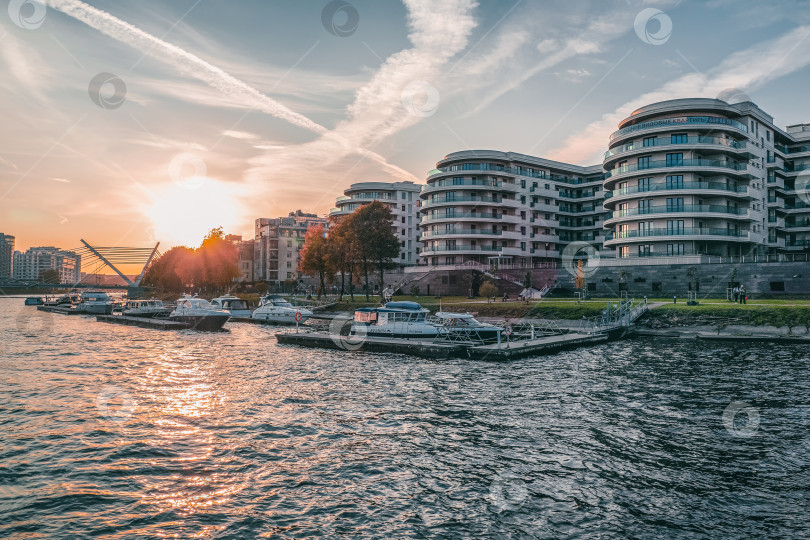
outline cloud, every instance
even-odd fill
[[[17,165],[10,161],[0,156],[0,165],[2,165],[6,166],[15,170],[19,170],[18,169]]]
[[[590,124],[579,133],[570,137],[559,147],[548,153],[550,159],[573,163],[587,163],[600,162],[611,133],[616,130],[619,122],[630,115],[636,109],[647,104],[684,97],[706,97],[715,98],[723,89],[738,88],[750,93],[770,81],[798,70],[810,64],[810,26],[802,26],[776,39],[762,43],[757,43],[748,49],[734,53],[707,73],[692,73],[678,78],[653,91],[639,96],[621,106],[614,112],[604,115],[601,119]]]
[[[398,132],[421,121],[422,117],[410,113],[403,103],[403,93],[407,86],[414,83],[430,86],[442,77],[442,66],[467,46],[469,36],[476,24],[471,13],[475,3],[471,0],[450,0],[440,3],[423,0],[406,0],[410,32],[408,38],[414,46],[389,56],[372,78],[357,90],[354,101],[348,108],[349,118],[338,123],[335,129],[315,141],[277,151],[270,151],[252,160],[249,176],[253,181],[260,182],[279,170],[300,169],[303,162],[309,167],[335,164],[346,155],[343,145],[369,148]],[[417,180],[410,174],[397,176],[407,180]]]
[[[226,130],[222,132],[223,136],[240,140],[246,140],[246,141],[258,139],[260,137],[255,134],[247,132],[234,130]]]
[[[296,112],[215,66],[179,47],[157,38],[132,25],[121,20],[108,13],[76,0],[48,0],[48,5],[90,26],[110,37],[135,48],[144,53],[170,65],[189,76],[199,79],[232,98],[244,103],[246,107],[261,111],[332,140],[332,148],[345,154],[357,153],[376,162],[393,173],[410,178],[410,173],[390,164],[381,156],[369,150],[352,146],[347,140],[339,139],[337,134],[330,132],[323,126]],[[441,33],[441,28],[433,28],[432,31]]]
[[[63,183],[71,183],[70,180],[63,178],[52,177],[48,179],[50,180]]]

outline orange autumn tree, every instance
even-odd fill
[[[325,276],[334,272],[334,264],[328,238],[322,223],[309,228],[306,233],[303,247],[300,252],[301,259],[299,265],[298,270],[303,273],[318,276],[319,284],[317,295],[319,299],[325,292]]]

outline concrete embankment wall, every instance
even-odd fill
[[[730,264],[726,263],[617,266],[601,265],[584,278],[591,296],[616,296],[625,289],[630,297],[670,297],[675,295],[684,299],[690,289],[690,272],[694,275],[698,297],[725,297],[727,288],[734,282],[743,284],[750,296],[763,295],[774,296],[810,294],[810,262],[774,262],[770,263],[746,263]],[[466,296],[471,287],[477,287],[485,281],[494,281],[498,287],[500,294],[506,293],[512,296],[519,294],[523,287],[511,281],[524,281],[527,269],[498,270],[497,274],[507,279],[494,280],[478,271],[438,269],[429,271],[429,267],[424,267],[423,273],[403,288],[403,294],[410,294],[411,287],[418,287],[420,295]],[[552,296],[571,295],[576,287],[576,277],[561,266],[557,268],[531,269],[532,286],[539,289],[547,284],[556,290]]]

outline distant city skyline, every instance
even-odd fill
[[[611,131],[637,107],[665,99],[743,94],[774,116],[777,126],[810,121],[810,102],[802,97],[810,79],[810,12],[802,1],[784,2],[777,8],[756,2],[586,2],[574,6],[564,2],[450,0],[446,2],[212,2],[198,1],[119,3],[104,1],[51,0],[43,3],[11,0],[0,17],[0,108],[6,128],[0,134],[0,230],[15,237],[17,251],[33,246],[77,247],[81,237],[100,245],[148,246],[160,240],[162,252],[176,244],[196,246],[213,226],[251,239],[255,218],[277,218],[299,209],[325,216],[345,189],[355,182],[410,180],[421,183],[437,161],[450,152],[484,148],[518,152],[583,165],[599,165]]]

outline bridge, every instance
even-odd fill
[[[81,238],[82,247],[72,250],[81,256],[81,271],[90,274],[98,273],[105,266],[111,269],[124,280],[126,286],[112,286],[112,288],[126,288],[128,297],[137,297],[144,291],[140,286],[142,280],[150,263],[158,253],[159,241],[153,248],[98,246],[93,246]],[[116,265],[143,265],[139,275],[133,280],[123,273]]]

